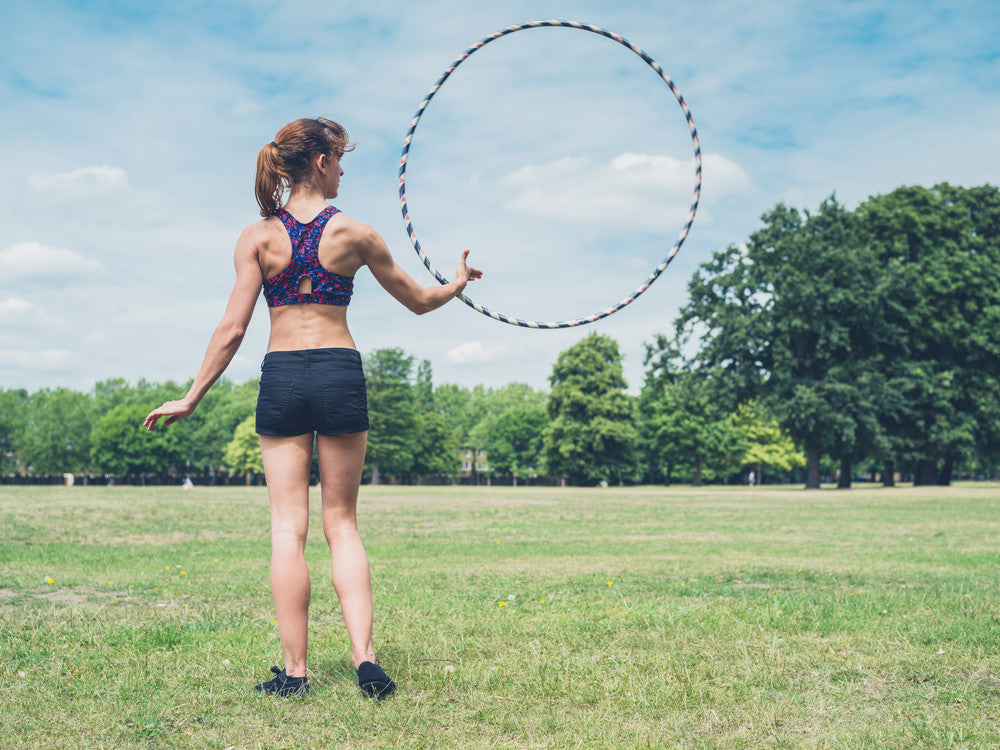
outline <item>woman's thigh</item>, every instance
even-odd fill
[[[308,499],[310,472],[313,450],[313,435],[309,433],[303,435],[288,437],[264,435],[259,435],[264,469],[271,508],[272,531],[293,531],[304,534],[308,526]]]
[[[347,521],[352,523],[355,517],[357,497],[364,464],[368,431],[335,436],[317,435],[317,445],[322,491],[324,525]]]

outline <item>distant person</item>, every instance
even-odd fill
[[[343,126],[326,118],[298,119],[286,125],[257,155],[256,196],[263,219],[244,229],[235,248],[236,282],[224,314],[209,343],[204,361],[187,394],[152,411],[143,423],[151,431],[162,416],[166,426],[191,414],[237,352],[262,288],[270,313],[270,338],[262,369],[256,419],[271,510],[271,588],[285,661],[285,669],[271,668],[276,676],[256,686],[256,690],[284,697],[308,691],[306,672],[308,607],[312,590],[304,550],[307,535],[310,467],[315,444],[320,468],[323,528],[331,552],[333,583],[342,608],[360,688],[370,697],[381,698],[395,691],[395,684],[377,662],[372,642],[373,611],[369,565],[356,522],[356,507],[369,426],[363,365],[345,318],[356,272],[365,265],[384,289],[415,314],[430,312],[454,298],[482,272],[465,264],[469,250],[462,252],[452,283],[422,287],[395,263],[383,239],[371,227],[349,218],[326,202],[339,194],[342,156],[353,147]]]
[[[755,485],[755,481],[756,477],[755,473],[752,469],[748,475],[748,484],[751,488]]]

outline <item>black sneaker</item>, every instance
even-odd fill
[[[256,685],[254,689],[259,692],[270,693],[280,697],[289,697],[295,695],[306,695],[309,691],[309,686],[307,682],[307,677],[288,677],[285,670],[280,670],[276,665],[270,669],[276,676],[270,680]]]
[[[380,700],[392,694],[396,689],[396,685],[377,662],[365,661],[357,669],[359,687],[365,692],[368,697]]]

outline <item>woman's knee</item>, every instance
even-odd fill
[[[308,519],[284,518],[272,518],[271,533],[272,545],[291,546],[304,548],[308,534]]]
[[[324,519],[324,534],[327,541],[331,547],[346,540],[352,540],[357,539],[359,535],[355,517],[344,517],[335,519]]]

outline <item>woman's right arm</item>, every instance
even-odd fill
[[[241,235],[234,252],[234,262],[236,269],[236,281],[222,319],[214,331],[206,351],[203,362],[187,394],[179,400],[166,402],[147,416],[143,423],[147,430],[152,430],[160,418],[165,418],[164,424],[169,425],[192,413],[205,394],[225,370],[238,350],[248,326],[263,283],[263,275],[258,261],[256,231],[258,225],[251,225]]]
[[[367,265],[380,285],[408,309],[419,315],[429,312],[440,307],[461,293],[469,281],[481,278],[482,272],[478,269],[468,266],[466,262],[469,250],[463,251],[453,280],[447,284],[424,287],[420,285],[395,262],[386,244],[379,234],[369,226],[357,224],[355,243],[363,263]]]

